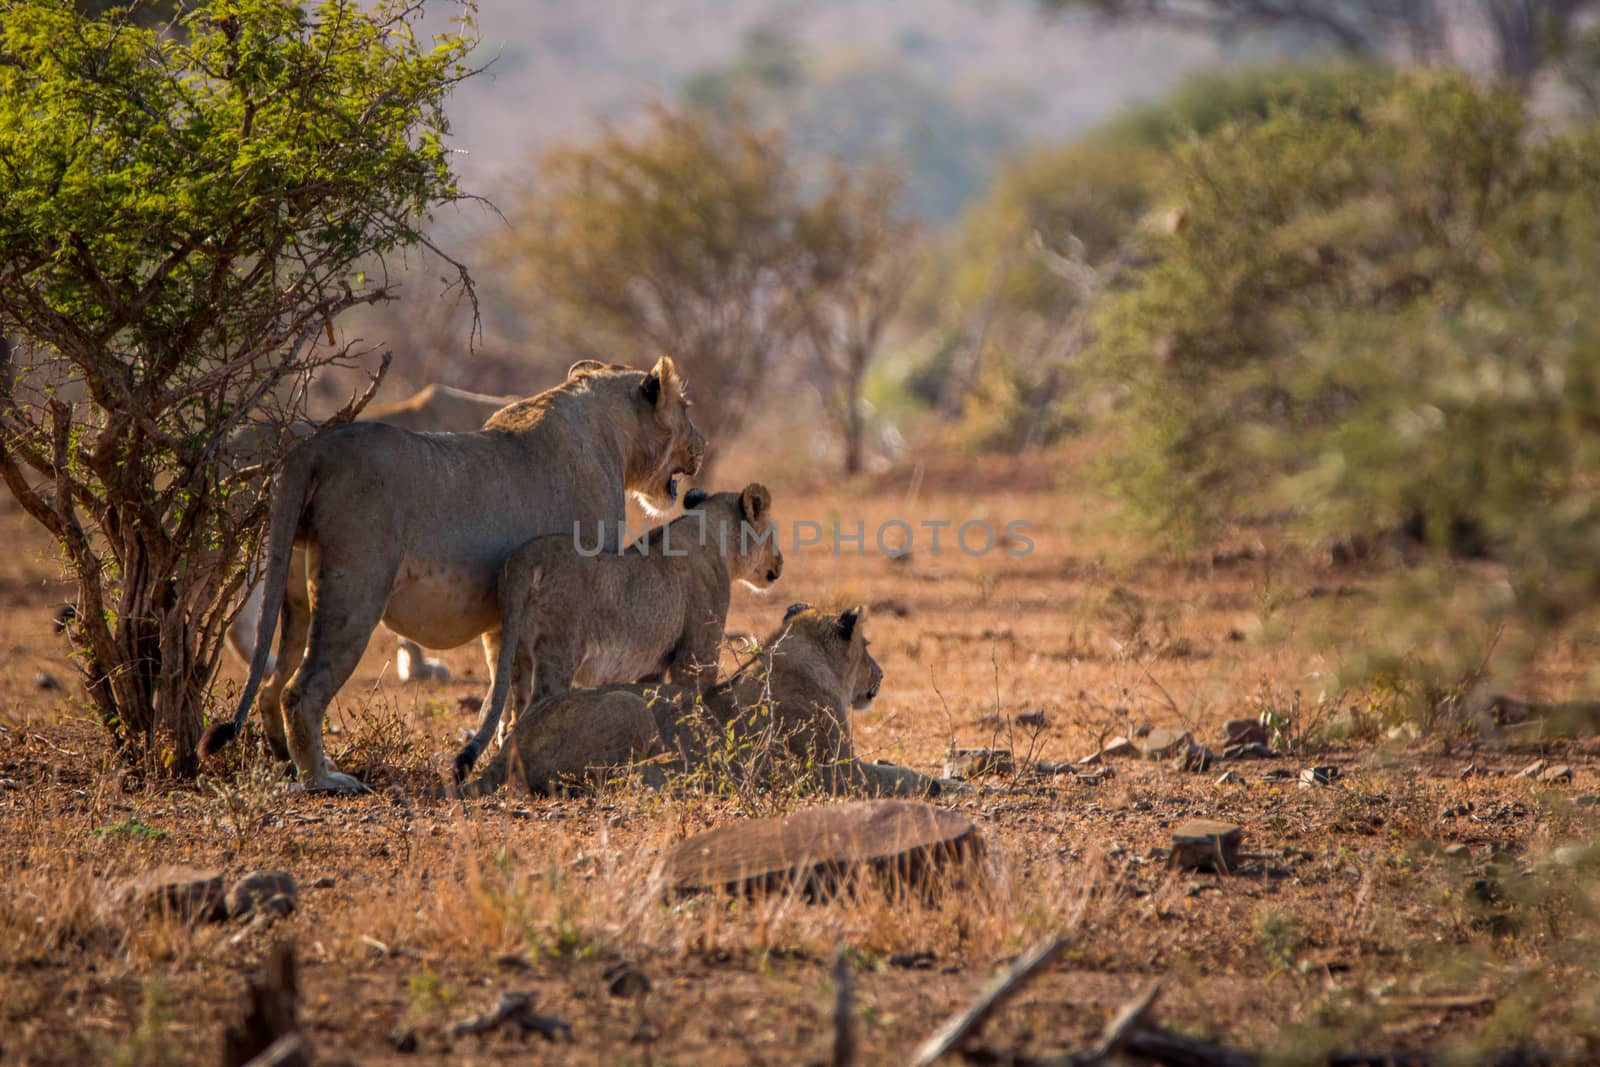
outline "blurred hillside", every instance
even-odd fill
[[[866,64],[895,69],[904,81],[947,96],[970,112],[1010,123],[1018,140],[1059,139],[1086,129],[1130,103],[1158,99],[1186,74],[1219,61],[1218,45],[1204,37],[1149,27],[1096,28],[1080,17],[1043,22],[1035,6],[1022,0],[927,0],[911,5],[881,0],[675,0],[667,5],[605,0],[574,4],[558,0],[482,0],[479,13],[480,57],[488,72],[462,87],[450,105],[458,144],[470,153],[460,167],[468,186],[488,192],[524,174],[532,154],[557,139],[588,136],[596,120],[625,121],[651,100],[678,98],[691,77],[734,62],[747,35],[763,27],[778,27],[823,71]]]

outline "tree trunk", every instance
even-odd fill
[[[852,365],[847,374],[845,390],[844,432],[845,442],[845,472],[847,476],[853,476],[860,473],[862,468],[862,447],[863,425],[860,396],[862,376],[861,370],[852,357]]]

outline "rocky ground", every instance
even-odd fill
[[[872,649],[887,673],[881,698],[854,722],[862,754],[964,778],[970,789],[938,803],[973,825],[984,846],[979,865],[933,896],[865,891],[815,904],[792,892],[737,899],[663,893],[663,860],[691,833],[811,807],[814,797],[733,792],[664,797],[625,787],[561,801],[510,795],[467,803],[427,799],[486,675],[475,649],[447,651],[448,684],[398,684],[380,635],[330,717],[330,752],[375,789],[356,799],[298,796],[266,761],[243,752],[194,785],[151,784],[118,765],[86,709],[51,613],[64,594],[47,541],[13,508],[0,508],[0,534],[13,546],[0,570],[0,886],[0,1063],[226,1063],[224,1029],[241,1024],[250,981],[270,1017],[289,983],[295,1028],[317,1062],[835,1063],[837,983],[847,971],[858,1063],[901,1062],[1031,948],[1051,947],[1048,961],[966,1043],[989,1062],[1032,1062],[1092,1045],[1119,1009],[1159,982],[1144,1028],[1190,1048],[1266,1051],[1282,1062],[1318,1062],[1326,1050],[1453,1049],[1469,1061],[1518,1047],[1584,1063],[1599,1039],[1593,842],[1600,750],[1587,736],[1552,739],[1537,723],[1487,731],[1454,720],[1418,729],[1372,692],[1339,690],[1334,672],[1370,629],[1387,574],[1375,565],[1350,570],[1251,530],[1195,554],[1152,553],[1121,536],[1106,501],[1084,492],[1079,455],[940,459],[846,488],[773,483],[779,518],[867,526],[866,554],[798,551],[771,594],[737,593],[730,630],[769,631],[790,601],[870,605]],[[899,561],[875,551],[873,532],[889,519],[1005,522],[1026,519],[1032,552],[968,556],[917,544]],[[1585,637],[1575,633],[1515,684],[1531,703],[1582,697]],[[223,706],[243,674],[231,664],[217,694]]]

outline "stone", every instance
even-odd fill
[[[1172,727],[1162,727],[1150,730],[1143,740],[1143,755],[1148,759],[1165,759],[1175,755],[1186,747],[1193,744],[1192,734],[1188,731]]]
[[[946,754],[942,777],[960,779],[996,774],[1012,774],[1016,766],[1010,750],[987,749],[956,749]]]
[[[223,877],[220,871],[183,865],[169,865],[152,869],[124,880],[112,887],[106,895],[106,903],[113,908],[139,911],[152,914],[177,916],[186,921],[219,921],[226,915]]]
[[[1529,778],[1536,778],[1544,772],[1547,766],[1546,761],[1541,759],[1536,761],[1523,769],[1519,774],[1520,777]]]
[[[616,998],[635,999],[642,997],[651,991],[652,985],[647,976],[635,966],[626,962],[619,962],[607,968],[603,976],[610,994]]]
[[[1339,777],[1341,771],[1337,766],[1328,765],[1302,769],[1299,776],[1299,784],[1301,788],[1309,788],[1329,785]]]
[[[1546,768],[1539,776],[1540,781],[1551,782],[1563,782],[1570,783],[1574,777],[1574,769],[1568,765],[1559,765]]]
[[[1180,748],[1173,757],[1171,765],[1174,770],[1199,773],[1207,771],[1217,759],[1215,754],[1203,746],[1191,742],[1188,746]]]
[[[1225,744],[1229,746],[1255,744],[1266,745],[1270,743],[1270,735],[1266,727],[1255,719],[1241,718],[1226,722],[1223,727]]]
[[[1265,744],[1257,741],[1230,745],[1224,748],[1221,758],[1230,760],[1251,759],[1269,759],[1276,758],[1278,754]]]
[[[1190,819],[1174,828],[1169,863],[1178,868],[1192,870],[1209,870],[1225,874],[1237,869],[1239,850],[1243,840],[1243,828],[1235,824],[1203,819]]]
[[[1578,807],[1591,808],[1600,806],[1600,795],[1586,795],[1575,798],[1574,802]]]
[[[1244,779],[1234,771],[1230,770],[1223,773],[1215,782],[1216,785],[1230,785],[1243,783]]]
[[[34,672],[33,679],[35,687],[42,691],[59,691],[61,686],[58,680],[46,671],[41,669]]]
[[[16,780],[8,778],[0,778],[0,791],[8,791],[20,789],[20,785]]]
[[[228,890],[225,900],[227,914],[230,919],[239,920],[258,916],[283,917],[293,912],[298,904],[297,886],[292,874],[278,870],[255,870],[244,875]]]
[[[1049,727],[1049,722],[1046,712],[1042,709],[1017,714],[1014,720],[1016,724],[1030,730],[1041,731]]]
[[[1456,842],[1444,846],[1441,851],[1442,855],[1452,858],[1463,858],[1470,855],[1470,848],[1465,844],[1460,842]]]
[[[875,873],[890,892],[901,886],[931,891],[947,875],[974,869],[984,846],[975,824],[958,813],[924,804],[892,799],[839,803],[810,808],[786,816],[734,821],[686,839],[669,853],[663,867],[664,884],[674,893],[720,890],[739,893],[794,889],[805,900],[825,899],[848,887],[853,876],[865,872]]]
[[[1106,742],[1100,750],[1099,755],[1104,758],[1131,757],[1138,754],[1138,750],[1132,741],[1123,736],[1116,736]]]

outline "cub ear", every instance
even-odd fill
[[[795,615],[811,609],[810,603],[797,602],[790,605],[786,610],[784,617],[784,622],[789,622]]]
[[[771,504],[770,494],[766,487],[759,483],[749,483],[741,493],[740,502],[744,517],[751,523],[759,522],[763,516],[770,512]]]
[[[662,355],[648,374],[640,388],[646,400],[653,405],[659,405],[665,399],[680,395],[682,390],[682,381],[670,356]]]
[[[593,359],[582,359],[573,363],[567,373],[568,380],[608,369],[609,365],[601,361]]]
[[[839,615],[836,621],[836,630],[844,641],[850,641],[858,628],[865,615],[865,606],[858,605],[848,609]]]
[[[691,510],[699,507],[710,498],[711,494],[697,487],[689,490],[683,498],[683,505],[685,510]]]

